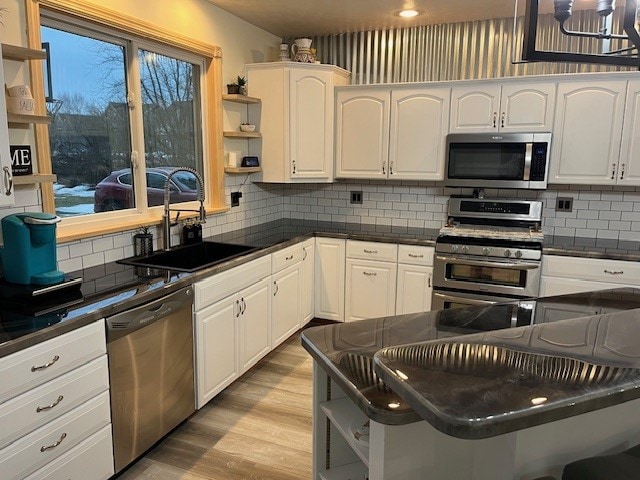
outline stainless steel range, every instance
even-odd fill
[[[543,234],[540,228],[542,213],[542,201],[507,200],[461,197],[451,197],[449,201],[447,225],[442,228],[436,241],[436,256],[434,262],[432,310],[443,309],[472,305],[481,305],[537,297],[539,289]]]

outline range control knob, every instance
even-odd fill
[[[519,250],[517,250],[514,254],[515,257],[517,258],[521,258],[523,255],[521,251]]]
[[[462,252],[466,254],[469,252],[469,246],[466,245],[462,247]]]
[[[511,251],[508,249],[507,248],[504,252],[504,256],[506,257],[510,257],[511,255]]]
[[[491,252],[491,250],[490,249],[485,247],[485,248],[482,249],[482,251],[483,255],[488,256]]]
[[[450,250],[455,253],[456,252],[459,250],[459,246],[457,245],[451,245]]]

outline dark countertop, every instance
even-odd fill
[[[554,236],[545,236],[544,240],[543,251],[544,255],[560,255],[580,257],[632,261],[640,261],[640,241],[630,241],[606,239]]]
[[[483,400],[482,392],[476,394],[473,389],[476,372],[474,365],[465,365],[468,370],[433,373],[430,369],[433,345],[456,343],[521,342],[520,347],[541,355],[541,348],[533,341],[540,332],[552,327],[569,338],[556,350],[546,350],[546,355],[559,356],[564,353],[565,345],[573,341],[587,353],[581,353],[585,361],[598,362],[588,354],[593,351],[592,336],[584,335],[585,325],[597,330],[601,318],[612,317],[616,314],[594,315],[599,312],[631,311],[625,318],[637,319],[637,333],[640,334],[640,310],[632,310],[640,308],[640,289],[616,289],[605,291],[568,295],[482,307],[472,307],[358,321],[307,329],[302,334],[303,346],[326,372],[369,418],[383,424],[405,424],[425,419],[444,432],[466,438],[479,438],[503,433],[498,426],[492,430],[490,419],[477,431],[472,429],[477,422],[476,417],[466,423],[464,414],[482,412],[485,405],[495,405]],[[514,424],[503,423],[513,429],[522,428],[539,417],[528,414],[538,412],[541,407],[532,408],[530,402]],[[551,392],[547,392],[545,380],[533,378],[532,382],[540,389],[536,395],[555,399]],[[505,397],[505,403],[492,410],[490,415],[509,415],[511,405]],[[552,421],[554,415],[570,416],[587,410],[557,411],[539,422]],[[602,408],[611,396],[586,404],[589,409]],[[493,377],[493,370],[487,379],[489,392],[501,385]],[[385,382],[376,374],[380,367],[374,364],[374,357],[383,364]],[[408,375],[408,380],[402,380],[394,373],[397,368]],[[625,401],[630,392],[619,393],[616,402]],[[585,388],[573,391],[581,398],[586,392]],[[418,351],[401,345],[407,344],[419,345]],[[516,327],[512,327],[515,312],[517,316]],[[634,394],[640,398],[640,389],[635,388]],[[640,340],[636,351],[640,357]],[[426,361],[419,356],[427,352]],[[547,323],[552,317],[557,323]],[[589,392],[594,392],[594,386],[589,386]],[[484,331],[496,331],[492,333],[477,333]],[[440,383],[432,381],[436,376]],[[637,356],[633,361],[640,363]]]
[[[425,420],[444,433],[464,439],[486,438],[527,428],[611,406],[640,397],[640,309],[625,311],[499,331],[383,349],[374,355],[375,371]]]

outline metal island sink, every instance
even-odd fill
[[[167,251],[160,251],[144,257],[132,257],[116,261],[118,263],[140,267],[165,269],[186,272],[193,272],[205,268],[230,260],[239,256],[259,249],[259,247],[204,241],[199,243],[177,247]]]

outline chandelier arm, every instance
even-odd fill
[[[574,36],[586,38],[609,39],[629,40],[629,37],[627,35],[611,34],[607,34],[591,32],[584,32],[568,30],[564,27],[564,21],[560,25],[560,31],[564,34],[568,36]]]

